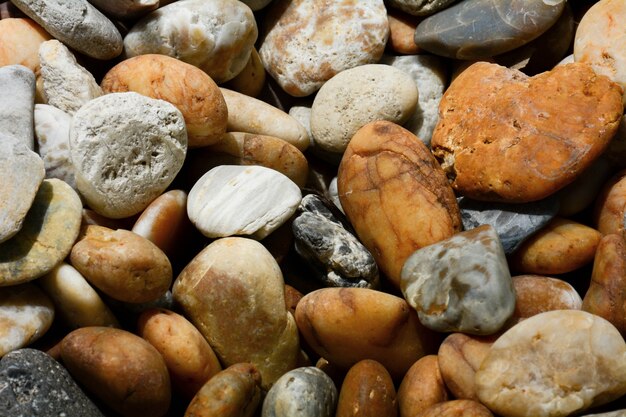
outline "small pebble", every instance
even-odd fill
[[[76,190],[74,168],[71,160],[69,144],[70,128],[72,121],[72,116],[61,110],[53,106],[45,104],[35,104],[34,115],[34,123],[35,135],[38,147],[38,152],[43,160],[44,164],[46,178],[56,178],[62,180]]]
[[[409,369],[404,376],[398,389],[397,396],[400,417],[417,416],[426,409],[435,404],[448,400],[449,395],[441,374],[437,355],[427,355],[416,361]]]
[[[423,19],[405,13],[397,9],[389,8],[387,11],[389,26],[389,36],[387,44],[388,49],[391,49],[394,53],[413,56],[421,52],[425,52],[414,42],[414,35],[417,24]]]
[[[379,363],[373,360],[364,360],[357,363],[350,368],[343,381],[337,403],[337,409],[335,417],[397,417],[398,409],[394,384],[387,370]]]
[[[22,65],[33,71],[37,71],[39,67],[39,60],[38,51],[41,43],[51,38],[49,34],[40,26],[32,20],[27,18],[2,18],[0,21],[0,67],[15,64]]]
[[[30,149],[34,151],[34,140],[33,113],[35,97],[35,75],[33,71],[21,65],[8,65],[6,66],[0,66],[0,90],[2,93],[0,96],[0,134],[16,138]]]

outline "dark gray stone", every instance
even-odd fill
[[[54,416],[75,417],[105,417],[100,411],[78,386],[63,367],[51,357],[42,351],[31,349],[21,349],[9,353],[0,360],[0,417],[50,417]]]
[[[469,199],[461,196],[458,201],[464,229],[469,230],[482,225],[489,224],[496,230],[506,254],[511,254],[529,237],[555,217],[559,209],[559,201],[555,198],[549,198],[537,202],[521,204],[489,203]]]
[[[417,26],[414,38],[416,44],[435,54],[457,59],[485,59],[515,49],[535,39],[551,27],[560,16],[564,8],[565,0],[546,1],[542,0],[465,0],[425,19]]]

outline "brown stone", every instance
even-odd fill
[[[392,379],[385,367],[373,360],[366,359],[357,363],[350,368],[342,384],[337,405],[336,417],[396,417],[398,413],[395,388]]]
[[[626,211],[626,168],[615,174],[602,188],[601,193],[597,196],[594,212],[594,222],[598,231],[605,235],[615,233],[624,235],[624,215]]]
[[[387,43],[387,47],[399,54],[404,54],[411,55],[420,53],[423,50],[415,43],[414,38],[415,30],[418,24],[422,19],[400,11],[396,9],[390,8],[387,15],[389,24],[389,37]]]
[[[52,38],[42,27],[32,20],[27,18],[7,18],[0,20],[0,67],[15,64],[20,64],[34,71],[38,70],[40,61],[38,53],[40,44]]]
[[[476,401],[463,399],[459,399],[436,404],[432,406],[423,412],[414,417],[493,417],[493,414],[482,404]]]
[[[428,355],[421,358],[412,365],[405,375],[398,389],[397,397],[400,417],[412,417],[418,415],[431,406],[448,400],[448,393],[440,371],[438,359],[437,355]]]
[[[305,295],[292,286],[286,284],[284,288],[285,298],[285,304],[287,309],[295,316],[295,311],[298,303]]]
[[[458,204],[442,170],[425,145],[410,132],[392,122],[376,121],[363,126],[350,141],[338,170],[338,187],[341,204],[361,241],[373,255],[379,267],[395,285],[399,287],[401,270],[405,261],[415,250],[447,238],[462,229]]]
[[[478,200],[512,202],[527,202],[541,200],[570,183],[604,151],[617,129],[623,110],[621,99],[621,88],[604,76],[596,75],[588,65],[577,63],[560,66],[530,78],[518,71],[480,61],[471,66],[458,76],[445,93],[439,108],[440,119],[431,142],[433,153],[438,159],[456,191],[464,195]]]

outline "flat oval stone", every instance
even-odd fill
[[[33,280],[49,272],[68,255],[78,235],[81,222],[82,203],[74,190],[61,180],[49,179],[42,182],[38,190],[32,205],[26,217],[22,228],[12,239],[0,244],[0,286],[13,285]]]
[[[469,0],[461,2],[425,19],[417,26],[414,40],[419,46],[435,54],[457,59],[485,59],[509,51],[525,44],[538,37],[552,26],[562,13],[566,1],[560,0],[551,1],[537,0],[519,0],[512,2],[494,2],[490,0]]]
[[[74,168],[71,159],[69,144],[70,128],[72,120],[72,116],[53,106],[45,104],[35,104],[34,115],[34,121],[35,135],[38,147],[38,151],[44,163],[45,172],[46,178],[57,178],[64,181],[76,190]]]
[[[452,187],[462,195],[479,200],[521,203],[540,200],[557,191],[573,181],[605,150],[616,131],[622,114],[621,89],[606,77],[596,75],[588,65],[577,63],[560,66],[530,78],[520,72],[484,62],[479,62],[472,65],[460,74],[446,91],[440,105],[440,120],[433,135],[432,150],[452,182]],[[572,119],[572,113],[580,116]]]
[[[319,0],[298,0],[294,1],[280,0],[275,1],[264,20],[264,26],[268,29],[259,51],[263,63],[268,72],[288,94],[298,97],[307,96],[315,92],[328,80],[340,72],[363,65],[377,62],[382,55],[388,36],[388,22],[383,0],[362,0],[357,2],[346,0],[335,1]]]
[[[333,417],[337,403],[337,390],[331,378],[318,368],[312,367],[305,367],[292,370],[283,375],[271,388],[264,399],[261,417],[289,417],[297,415],[303,417]]]
[[[37,70],[39,66],[38,50],[41,43],[51,38],[49,34],[40,26],[32,20],[27,18],[2,18],[0,21],[0,67],[15,64],[23,65],[33,71]],[[13,5],[9,1],[8,5]]]
[[[456,417],[460,416],[477,417],[493,417],[493,414],[483,405],[479,402],[465,399],[457,399],[433,405],[425,410],[420,415],[420,417]]]
[[[224,237],[234,235],[250,235],[261,240],[283,224],[296,210],[301,198],[300,188],[285,176],[277,171],[259,166],[239,166],[223,165],[212,169],[196,182],[189,194],[187,209],[190,220],[206,237]]]
[[[437,355],[428,355],[417,360],[405,374],[398,389],[397,396],[397,400],[400,417],[417,415],[432,405],[448,400],[448,392],[440,372],[438,359]]]
[[[614,233],[619,234],[624,234],[625,227],[624,220],[624,216],[626,213],[626,168],[616,173],[603,185],[595,203],[594,212],[593,216],[595,225],[598,231],[605,235]]]
[[[3,407],[2,412],[7,416],[67,416],[104,417],[104,415],[75,382],[64,367],[46,353],[35,349],[21,349],[9,353],[0,360],[0,386],[4,387],[0,391],[0,403]]]
[[[532,416],[541,417],[565,417],[591,407],[609,402],[626,394],[626,344],[617,329],[606,320],[586,312],[573,310],[561,310],[542,313],[519,323],[498,338],[489,351],[476,375],[479,400],[495,413],[512,417]]]
[[[407,259],[402,270],[400,285],[405,298],[418,313],[420,321],[426,326],[436,331],[447,332],[451,331],[482,335],[493,334],[501,328],[513,312],[515,304],[515,294],[504,251],[495,230],[487,225],[459,233],[449,238],[417,250]]]
[[[93,210],[107,217],[116,218],[128,217],[141,211],[167,188],[183,165],[187,148],[187,136],[183,115],[171,103],[154,99],[132,92],[107,94],[91,101],[82,107],[74,116],[70,134],[71,156],[75,168],[76,184],[82,195]]]
[[[122,37],[114,24],[86,0],[12,0],[15,5],[23,12],[38,23],[55,38],[77,51],[94,58],[104,60],[113,58],[121,54],[123,46]]]
[[[438,12],[446,8],[456,0],[389,0],[388,2],[391,7],[396,8],[415,16],[427,16]]]
[[[0,89],[3,93],[0,96],[0,134],[16,138],[30,149],[34,150],[34,140],[33,113],[35,97],[35,75],[33,71],[21,65],[9,65],[0,67]]]
[[[396,396],[393,380],[384,366],[373,360],[366,359],[357,363],[350,368],[343,381],[337,403],[336,417],[394,417],[398,416]]]
[[[3,288],[0,294],[0,357],[14,350],[22,348],[35,341],[45,334],[52,324],[55,312],[52,302],[39,288],[29,283]]]

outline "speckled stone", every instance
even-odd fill
[[[415,44],[435,54],[458,59],[477,59],[488,58],[509,51],[525,44],[536,38],[551,27],[563,12],[565,0],[546,1],[542,0],[529,0],[522,2],[496,2],[492,0],[466,0],[425,19],[417,26],[415,34]]]
[[[51,357],[42,351],[33,349],[21,349],[10,353],[0,360],[0,414],[4,416],[19,417],[42,417],[59,416],[104,417],[101,412],[79,387],[69,374],[66,369]]]
[[[457,234],[452,237],[415,251],[406,261],[402,270],[400,285],[403,293],[410,305],[417,310],[421,322],[431,329],[444,332],[455,331],[481,335],[492,334],[500,329],[513,312],[515,304],[515,294],[503,248],[494,229],[487,225]]]
[[[304,367],[295,369],[283,375],[272,387],[265,398],[262,408],[262,417],[334,417],[338,397],[337,390],[331,378],[320,369],[313,367]]]
[[[458,201],[464,228],[468,230],[487,224],[492,226],[495,230],[507,255],[515,251],[525,239],[545,226],[551,219],[555,217],[559,209],[559,199],[551,198],[532,203],[521,204],[487,203],[470,199],[462,196]]]
[[[0,134],[14,137],[32,150],[34,149],[34,138],[33,115],[35,96],[35,75],[32,70],[21,65],[0,66],[0,108]]]
[[[303,198],[299,208],[301,212],[294,220],[292,226],[295,242],[296,251],[314,271],[314,276],[328,286],[375,288],[379,283],[378,269],[375,261],[371,254],[358,240],[354,235],[344,228],[341,223],[319,197],[309,194]]]

